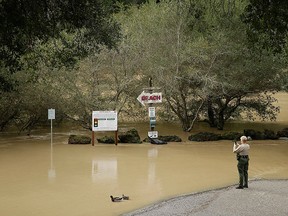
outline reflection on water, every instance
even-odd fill
[[[147,153],[148,161],[149,161],[148,164],[148,185],[152,185],[155,184],[156,174],[156,162],[158,155],[158,150],[157,146],[155,147],[150,148],[152,149],[148,149],[148,155]]]
[[[48,176],[49,180],[54,180],[56,177],[56,171],[54,165],[53,149],[53,144],[54,146],[52,136],[51,134],[50,152],[50,169],[48,171]]]
[[[112,180],[117,181],[117,160],[115,159],[108,159],[104,160],[92,160],[92,176],[93,182],[102,181],[110,181]]]

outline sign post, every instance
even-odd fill
[[[94,147],[94,132],[101,131],[115,131],[115,145],[119,144],[118,143],[118,137],[117,139],[118,133],[118,122],[117,111],[93,111],[92,114],[92,144]]]
[[[53,126],[52,121],[53,120],[55,119],[55,109],[48,109],[48,120],[51,120],[51,147],[52,145],[52,131],[53,127],[52,124]]]
[[[53,122],[52,122],[55,118],[55,109],[48,109],[48,120],[51,120],[51,148],[50,163],[51,161],[50,169],[48,173],[49,178],[55,178],[56,174],[55,170],[53,166]]]
[[[138,101],[144,106],[145,106],[145,102],[147,104],[162,103],[162,93],[160,92],[153,93],[151,92],[146,92],[142,91],[140,95],[137,98]]]
[[[158,138],[158,132],[154,130],[156,126],[156,107],[154,107],[154,104],[158,103],[162,103],[162,93],[160,92],[153,92],[153,90],[158,89],[159,91],[159,88],[153,88],[152,83],[152,77],[150,77],[149,80],[149,87],[146,91],[145,93],[144,89],[139,96],[138,95],[137,99],[144,107],[147,103],[149,107],[148,106],[149,120],[150,130],[148,133],[148,137],[153,138]]]

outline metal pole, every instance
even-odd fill
[[[152,77],[149,77],[149,88],[150,88],[149,92],[152,94],[153,93],[152,86],[153,86],[152,83]],[[149,120],[150,122],[150,131],[154,131],[154,128],[151,123],[151,119]],[[149,107],[152,107],[153,104],[151,103],[149,103]]]
[[[50,169],[53,170],[53,134],[52,136],[53,132],[53,125],[52,127],[53,123],[52,121],[53,121],[51,118],[51,156],[50,154],[51,158],[50,157],[51,164]]]
[[[53,123],[52,122],[52,118],[51,121],[51,149],[53,145],[52,143],[53,143],[52,129],[53,127],[52,128]]]

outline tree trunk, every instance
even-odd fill
[[[220,111],[219,115],[218,116],[217,129],[219,130],[223,130],[224,128],[224,123],[225,123],[223,111]]]
[[[215,119],[215,115],[213,109],[211,98],[212,97],[208,96],[207,104],[208,110],[208,122],[211,128],[212,127],[216,127]]]

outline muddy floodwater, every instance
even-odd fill
[[[0,211],[2,216],[61,216],[65,215],[74,216],[93,216],[97,215],[110,216],[119,215],[142,207],[158,201],[180,195],[228,186],[237,183],[238,179],[235,156],[232,152],[232,141],[206,142],[202,143],[189,141],[185,139],[189,134],[182,132],[180,126],[174,125],[161,124],[156,127],[162,135],[177,134],[184,138],[182,143],[170,143],[166,145],[134,144],[105,145],[96,143],[95,146],[89,145],[68,145],[67,141],[70,134],[87,132],[64,128],[54,128],[53,133],[53,144],[51,145],[50,127],[37,131],[30,136],[7,133],[0,133]],[[251,140],[249,179],[288,179],[288,140],[283,140]],[[242,123],[229,125],[230,130],[255,127],[260,128],[280,129],[288,126],[288,115],[282,112],[280,121],[272,123]],[[128,195],[130,200],[112,204],[109,195],[119,196],[123,194]],[[135,125],[143,139],[147,131],[148,123]],[[288,108],[286,99],[281,106]],[[131,127],[134,125],[124,124],[120,127]],[[201,125],[194,129],[201,131]],[[102,135],[98,133],[96,137]]]

